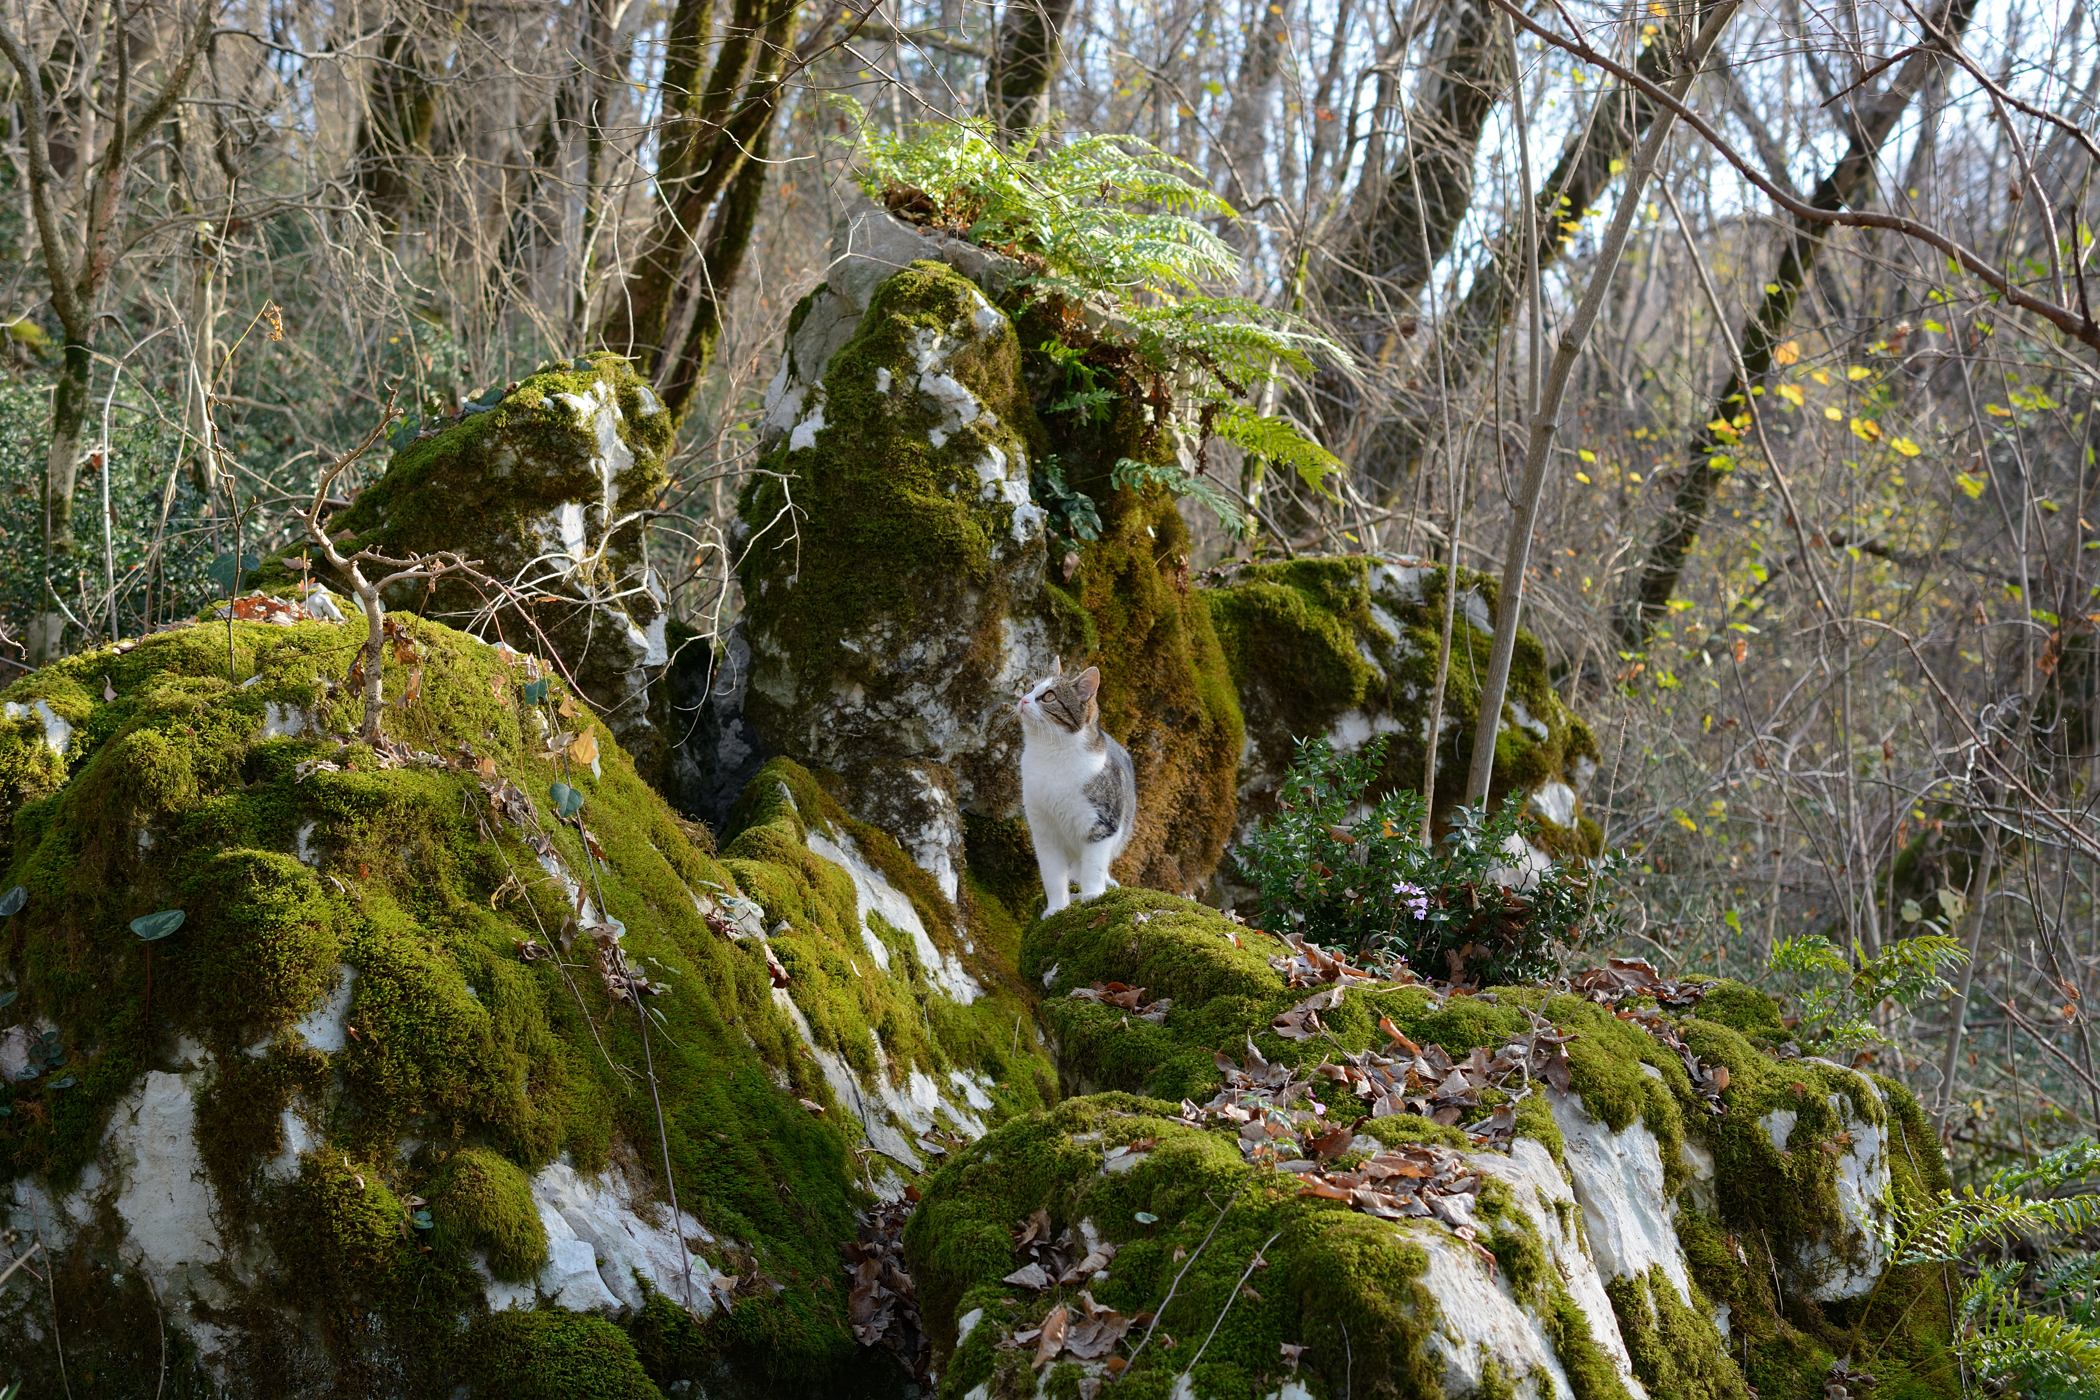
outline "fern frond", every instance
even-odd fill
[[[1213,417],[1211,425],[1213,435],[1248,452],[1291,469],[1306,487],[1330,499],[1336,498],[1328,479],[1344,470],[1342,461],[1286,419],[1258,412],[1242,405],[1229,404]]]
[[[1111,483],[1118,488],[1139,489],[1149,486],[1161,486],[1175,496],[1191,498],[1211,511],[1226,530],[1236,536],[1244,534],[1248,521],[1245,511],[1238,499],[1206,477],[1177,466],[1120,458],[1112,472]]]

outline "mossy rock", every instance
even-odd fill
[[[1426,767],[1425,740],[1444,622],[1447,577],[1442,569],[1355,555],[1236,566],[1203,590],[1246,715],[1249,757],[1240,774],[1241,829],[1273,810],[1276,789],[1302,738],[1325,737],[1340,751],[1354,750],[1375,735],[1389,735],[1380,786],[1421,791]],[[1519,634],[1499,736],[1489,798],[1529,797],[1535,844],[1557,854],[1599,855],[1599,830],[1581,811],[1580,795],[1596,762],[1598,748],[1586,724],[1569,710],[1554,688],[1544,648],[1528,632]],[[1434,789],[1434,809],[1446,813],[1461,801],[1467,779],[1482,676],[1491,651],[1496,584],[1484,576],[1464,571],[1454,614]]]
[[[1570,1093],[1537,1089],[1517,1102],[1513,1163],[1559,1163],[1576,1195],[1550,1211],[1480,1199],[1505,1290],[1526,1309],[1577,1396],[1623,1395],[1628,1373],[1658,1396],[1813,1395],[1863,1336],[1892,1361],[1873,1396],[1909,1396],[1957,1386],[1940,1272],[1887,1266],[1874,1243],[1875,1180],[1897,1201],[1918,1201],[1947,1183],[1936,1137],[1901,1086],[1820,1061],[1777,1058],[1767,1046],[1776,1014],[1768,998],[1733,983],[1709,984],[1716,1020],[1695,1009],[1672,1017],[1699,1062],[1729,1071],[1719,1114],[1710,1111],[1675,1049],[1603,1006],[1537,986],[1444,997],[1418,985],[1352,984],[1312,1038],[1284,1037],[1271,1024],[1314,990],[1288,987],[1275,965],[1287,945],[1198,904],[1151,892],[1121,889],[1031,927],[1023,943],[1021,972],[1044,987],[1043,1013],[1067,1088],[1093,1096],[1009,1123],[934,1176],[908,1238],[937,1348],[962,1315],[984,1309],[942,1373],[956,1394],[981,1381],[1002,1395],[1028,1380],[995,1340],[1038,1320],[1059,1297],[1001,1283],[1015,1267],[1012,1234],[1035,1200],[1061,1225],[1085,1218],[1124,1249],[1194,1250],[1226,1201],[1257,1202],[1236,1234],[1241,1268],[1270,1231],[1289,1243],[1330,1203],[1296,1200],[1292,1175],[1245,1162],[1231,1137],[1187,1123],[1165,1104],[1209,1099],[1223,1082],[1216,1055],[1242,1045],[1304,1073],[1319,1061],[1386,1047],[1393,1031],[1462,1059],[1476,1047],[1491,1052],[1544,1021],[1569,1034]],[[1449,1337],[1424,1321],[1465,1292],[1403,1270],[1318,1307],[1257,1282],[1243,1322],[1257,1331],[1235,1363],[1204,1353],[1196,1394],[1266,1393],[1282,1382],[1274,1347],[1303,1344],[1314,1393],[1448,1394],[1425,1356],[1447,1357]],[[1361,1100],[1316,1088],[1329,1118],[1386,1141],[1472,1148],[1461,1128],[1401,1115],[1366,1123]],[[1171,1277],[1147,1254],[1120,1254],[1094,1297],[1125,1312],[1158,1311]],[[1071,992],[1113,980],[1174,1001],[1158,1024]],[[1381,1370],[1330,1371],[1337,1354],[1312,1333],[1345,1318],[1356,1357],[1379,1353]],[[1466,1383],[1480,1394],[1534,1394],[1536,1376],[1479,1372]],[[1135,1171],[1105,1171],[1104,1147],[1143,1140],[1160,1144]],[[1220,1313],[1230,1283],[1212,1280],[1212,1301],[1163,1324],[1178,1336]],[[1553,1232],[1582,1240],[1604,1287],[1589,1287],[1562,1246],[1541,1244]],[[1399,1250],[1409,1230],[1341,1212],[1351,1229]],[[1309,1264],[1283,1264],[1281,1242],[1261,1278],[1294,1281]],[[1189,1359],[1186,1350],[1156,1379],[1164,1390]],[[1725,1304],[1731,1332],[1724,1340],[1712,1320]],[[1600,1319],[1612,1327],[1609,1347],[1594,1334]]]
[[[968,853],[967,820],[1006,821],[1017,815],[1019,728],[1011,712],[1014,693],[1056,666],[1101,666],[1103,726],[1130,748],[1137,770],[1140,811],[1118,874],[1126,882],[1193,890],[1209,877],[1232,826],[1241,729],[1230,677],[1207,610],[1188,585],[1188,532],[1164,490],[1116,490],[1109,481],[1118,460],[1171,452],[1174,440],[1133,397],[1099,423],[1038,415],[1041,326],[988,297],[1011,291],[992,254],[958,267],[923,259],[875,280],[869,259],[848,248],[833,280],[798,307],[763,422],[768,471],[756,474],[739,507],[751,543],[740,571],[752,664],[745,713],[766,748],[843,775],[856,813],[897,835],[952,896]],[[1103,529],[1053,584],[1045,579],[1044,512],[1030,497],[1030,465],[1053,455],[1074,486],[1098,498]]]
[[[410,415],[383,474],[331,523],[345,549],[371,548],[396,558],[452,551],[525,596],[490,613],[487,589],[457,578],[402,584],[387,604],[448,620],[474,619],[475,631],[531,650],[552,646],[593,707],[608,721],[647,777],[661,779],[675,734],[667,695],[651,691],[671,662],[663,587],[647,564],[642,521],[664,496],[674,424],[648,384],[623,356],[599,353],[543,366],[489,400],[464,404],[456,417]],[[261,581],[265,587],[291,581],[287,564],[268,564]],[[320,563],[319,574],[347,600],[347,584]],[[288,551],[287,559],[311,554],[303,547]]]
[[[877,286],[849,339],[822,365],[800,364],[791,349],[771,397],[774,445],[739,506],[750,540],[740,570],[752,664],[745,714],[769,748],[845,777],[857,812],[897,836],[953,890],[964,857],[961,810],[1004,812],[1018,807],[1019,726],[1011,711],[1015,690],[1050,670],[1061,648],[1043,599],[1044,513],[1028,496],[1028,472],[1041,435],[1020,372],[1020,351],[1011,323],[967,279],[940,263],[919,261]]]
[[[968,881],[951,901],[891,837],[854,820],[817,777],[779,762],[757,780],[721,850],[658,799],[609,732],[537,663],[423,619],[394,617],[422,658],[413,698],[404,666],[387,666],[383,751],[356,741],[361,701],[339,685],[362,638],[355,626],[196,625],[71,658],[21,680],[0,698],[66,718],[60,743],[40,719],[0,730],[38,777],[0,817],[12,844],[0,887],[23,886],[24,907],[0,925],[1,1183],[13,1183],[16,1226],[37,1225],[72,1291],[65,1296],[68,1355],[132,1355],[95,1319],[135,1319],[134,1281],[149,1279],[178,1355],[247,1393],[442,1394],[472,1381],[475,1317],[561,1291],[541,1225],[566,1180],[598,1191],[582,1208],[621,1212],[602,1228],[685,1240],[702,1297],[680,1348],[652,1351],[662,1384],[754,1374],[813,1391],[866,1371],[846,1320],[842,1264],[872,1186],[903,1190],[925,1162],[1008,1113],[1041,1107],[1055,1085],[1015,972],[1021,929],[992,892]],[[0,1305],[0,1354],[26,1356],[31,1390],[59,1386],[40,1295],[14,1289]],[[612,937],[645,992],[646,1018],[600,970],[596,940]],[[562,727],[597,737],[597,763],[582,767],[547,748]],[[110,1363],[97,1394],[150,1394],[157,1376]],[[186,912],[180,930],[144,944],[130,922],[167,908]],[[139,1230],[162,1216],[213,1222],[194,1240]],[[616,1301],[636,1290],[602,1251],[595,1258]],[[557,816],[554,783],[582,793],[577,820]],[[140,1085],[151,1082],[159,1119],[133,1122]],[[653,1264],[658,1292],[677,1295],[682,1271]]]

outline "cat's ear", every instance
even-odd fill
[[[1100,681],[1100,675],[1097,667],[1091,666],[1074,679],[1073,684],[1082,703],[1092,701],[1098,692]]]
[[[1053,676],[1062,678],[1063,673],[1061,654],[1054,658]]]

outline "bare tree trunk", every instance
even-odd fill
[[[1765,385],[1797,304],[1825,244],[1822,226],[1798,218],[1758,304],[1743,328],[1734,367],[1685,456],[1679,482],[1646,557],[1632,598],[1621,608],[1617,626],[1621,640],[1630,650],[1643,648],[1676,591],[1686,559],[1704,525],[1718,481],[1732,469],[1735,433],[1712,428],[1713,423],[1731,424],[1751,409],[1752,391]],[[1849,148],[1811,194],[1809,204],[1832,211],[1858,205],[1870,192],[1877,155],[1905,110],[1937,69],[1945,49],[1934,39],[1915,51],[1880,94],[1858,109]],[[1944,0],[1931,26],[1958,42],[1973,12],[1974,0]]]
[[[1008,0],[987,68],[984,91],[988,112],[1004,138],[1009,142],[1047,120],[1047,95],[1056,70],[1060,37],[1073,9],[1073,0]]]

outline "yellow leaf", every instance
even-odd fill
[[[1872,371],[1867,367],[1855,365],[1847,368],[1846,372],[1847,380],[1858,381],[1871,377]]]
[[[567,751],[569,758],[578,765],[587,766],[595,762],[598,757],[598,746],[593,731],[583,730],[570,744]]]
[[[1904,457],[1915,457],[1920,455],[1921,449],[1915,442],[1907,437],[1898,436],[1890,441],[1891,449]]]
[[[1805,403],[1805,396],[1802,390],[1797,385],[1787,384],[1778,386],[1777,393],[1783,399],[1797,407],[1802,407]]]
[[[2000,404],[1991,403],[1985,405],[1985,412],[1991,416],[2003,418],[2011,417],[2011,410]]]
[[[1577,454],[1580,460],[1587,464],[1594,464],[1596,460],[1596,456],[1594,452],[1588,449],[1578,449]]]
[[[1592,480],[1588,474],[1580,471],[1575,473],[1575,479],[1584,485],[1588,485],[1592,484]]]
[[[1966,496],[1972,500],[1979,499],[1987,484],[1987,477],[1980,475],[1964,472],[1957,474],[1957,484]]]
[[[1828,371],[1821,369],[1815,369],[1810,372],[1810,378],[1819,385],[1827,386],[1831,382]]]
[[[1798,340],[1789,340],[1774,348],[1773,361],[1780,366],[1789,366],[1795,364],[1800,358],[1801,348]]]
[[[1843,420],[1844,416],[1840,410],[1834,407],[1826,407],[1823,412],[1826,419],[1834,422]]]
[[[1876,420],[1864,419],[1855,416],[1850,421],[1850,428],[1854,435],[1864,441],[1873,442],[1881,439],[1882,431]]]

